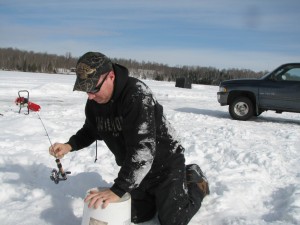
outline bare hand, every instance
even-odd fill
[[[55,157],[59,159],[63,158],[64,156],[65,155],[71,151],[72,147],[68,144],[55,143],[54,145],[53,143],[53,145],[49,147],[49,154],[54,156]]]
[[[118,196],[113,192],[109,189],[102,190],[104,191],[94,190],[90,191],[90,192],[84,200],[85,202],[89,202],[88,206],[89,208],[94,207],[96,210],[101,204],[103,209],[107,207],[109,203],[114,202],[116,202],[121,198]]]

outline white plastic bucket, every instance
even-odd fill
[[[92,208],[88,208],[88,203],[84,203],[84,205],[82,221],[81,225],[130,225],[131,223],[131,198],[129,193],[127,193],[117,202],[109,203],[107,207],[104,209],[100,206],[96,209]],[[107,188],[93,188],[88,191],[88,193],[92,190],[102,190]]]

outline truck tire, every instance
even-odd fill
[[[232,118],[236,120],[247,120],[251,118],[254,114],[253,105],[252,101],[247,97],[237,97],[229,106],[229,112]]]

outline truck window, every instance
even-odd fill
[[[293,68],[279,75],[279,81],[281,76],[281,80],[286,81],[295,81],[300,82],[300,68]]]

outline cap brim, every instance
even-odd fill
[[[77,78],[74,85],[73,90],[74,91],[90,92],[92,90],[96,87],[99,80],[99,77],[90,78],[86,79],[83,80],[77,77]]]

